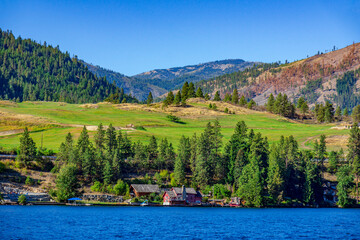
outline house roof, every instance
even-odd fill
[[[175,198],[176,196],[174,192],[172,191],[167,191],[163,194],[166,195],[164,194],[169,194],[167,195],[171,198]]]
[[[132,184],[131,186],[136,192],[147,193],[158,193],[160,192],[159,187],[158,185],[144,184]]]
[[[187,194],[197,194],[197,193],[194,188],[187,188],[185,189]],[[178,187],[173,187],[173,189],[176,193],[177,194],[182,194],[182,188]]]

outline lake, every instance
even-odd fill
[[[271,209],[217,208],[155,207],[105,207],[43,206],[0,206],[0,239],[360,239],[360,209]]]

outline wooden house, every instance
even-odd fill
[[[159,194],[160,192],[159,186],[158,185],[146,184],[132,184],[130,187],[130,193],[134,194],[137,198],[138,197],[149,195],[152,193]]]
[[[170,191],[165,191],[163,195],[163,205],[183,205],[188,204],[192,205],[196,204],[200,204],[202,200],[202,196],[200,192],[197,191],[193,188],[187,188],[184,186],[180,187],[182,188],[177,187],[173,187]]]

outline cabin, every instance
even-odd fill
[[[152,193],[159,194],[160,192],[159,186],[158,185],[148,184],[132,184],[130,187],[130,193],[137,197],[139,197],[149,195]]]
[[[165,191],[163,194],[163,205],[184,205],[188,204],[189,205],[200,204],[202,200],[202,196],[200,192],[197,191],[193,188],[187,188],[184,186],[180,187],[174,187],[169,191]]]

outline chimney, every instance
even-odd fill
[[[182,200],[186,201],[186,189],[184,185],[182,185]]]

